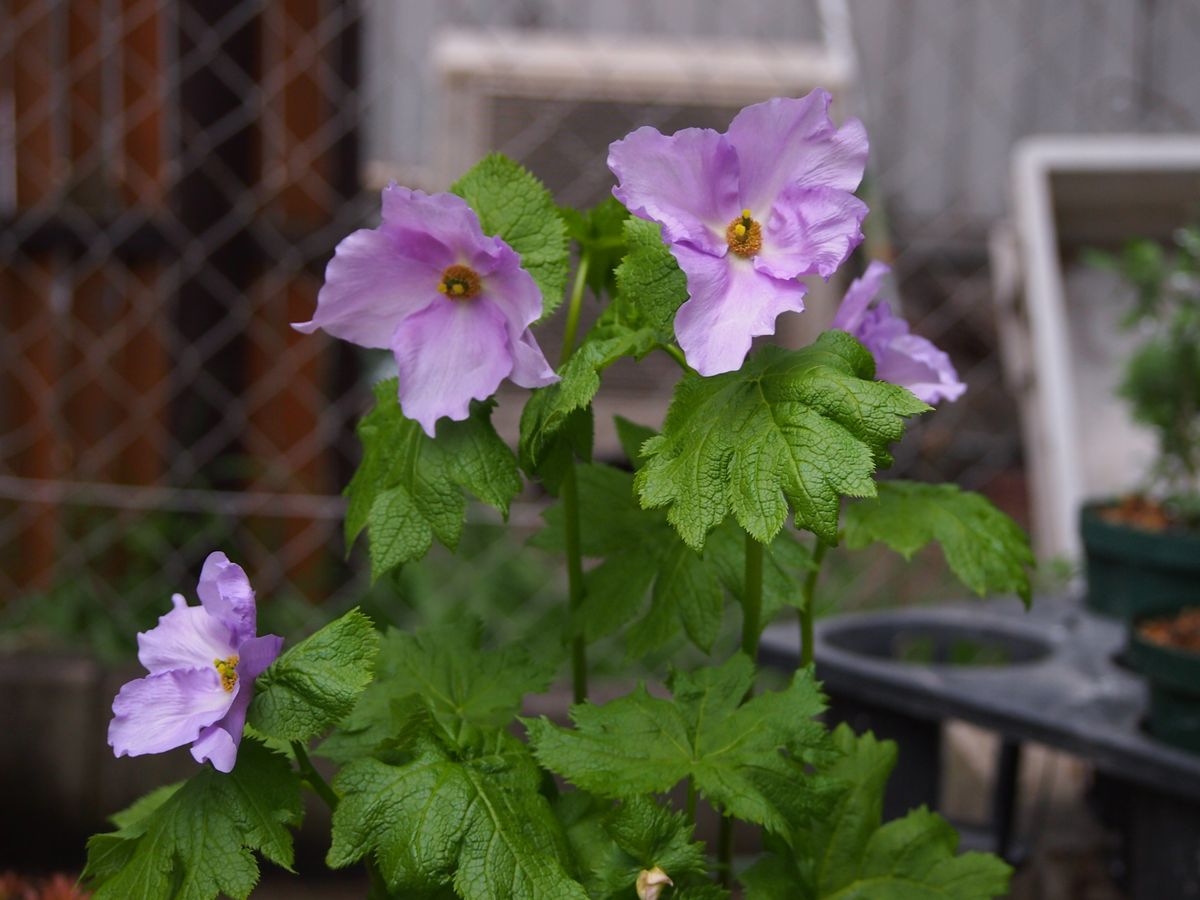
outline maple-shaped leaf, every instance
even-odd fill
[[[636,485],[643,506],[668,509],[668,519],[690,546],[702,549],[709,531],[731,514],[742,528],[762,543],[769,543],[785,524],[790,503],[796,524],[832,544],[837,542],[840,497],[875,495],[873,475],[878,463],[890,461],[886,446],[902,436],[905,418],[930,409],[904,388],[873,380],[874,364],[870,353],[847,333],[830,330],[805,349],[793,351],[770,345],[750,356],[740,371],[706,378],[693,374],[685,377],[675,391],[661,434],[642,447],[648,462],[638,471]]]
[[[81,878],[94,889],[93,900],[211,900],[220,894],[244,900],[257,884],[260,870],[253,851],[289,870],[293,861],[292,837],[287,827],[298,825],[303,814],[299,781],[284,757],[274,754],[253,739],[245,738],[240,745],[236,767],[226,775],[208,767],[182,784],[155,791],[113,819],[120,830],[94,836],[88,843],[88,861]]]
[[[825,731],[814,718],[823,708],[823,700],[809,670],[798,671],[786,691],[763,693],[741,704],[754,679],[754,665],[740,653],[720,667],[675,674],[672,681],[673,700],[655,698],[641,686],[632,694],[599,707],[586,702],[571,708],[572,729],[562,729],[544,718],[525,722],[538,759],[543,765],[583,789],[604,797],[622,798],[665,792],[686,778],[692,778],[699,792],[726,813],[782,834],[824,801],[826,785],[809,774],[805,764],[818,757],[825,747]]]
[[[345,867],[369,855],[392,891],[405,895],[449,885],[465,900],[507,900],[516,896],[549,900],[587,900],[585,889],[568,874],[569,856],[565,836],[546,799],[538,792],[543,776],[524,745],[510,735],[498,731],[479,752],[464,756],[447,744],[431,713],[411,715],[405,729],[410,758],[397,766],[374,758],[355,759],[340,771],[333,785],[341,797],[333,819],[333,841],[326,860],[331,867]]]
[[[375,405],[359,422],[357,432],[364,448],[362,461],[345,491],[348,501],[345,525],[345,541],[348,548],[365,527],[368,533],[372,575],[374,579],[403,563],[420,559],[430,549],[434,538],[454,550],[461,535],[466,513],[465,490],[506,515],[511,501],[522,487],[514,456],[490,423],[491,403],[473,403],[469,418],[460,422],[441,420],[436,440],[428,437],[418,423],[403,416],[396,398],[396,379],[389,379],[374,385]]]
[[[908,560],[918,550],[934,541],[939,543],[949,567],[962,583],[981,596],[995,592],[1016,592],[1028,606],[1031,601],[1030,570],[1035,564],[1028,536],[1015,522],[980,494],[963,490],[952,484],[932,484],[904,481],[879,482],[876,498],[848,504],[845,513],[844,537],[849,548],[858,549],[876,541],[882,542]]]
[[[775,840],[770,852],[741,876],[748,900],[913,900],[936,897],[948,900],[986,900],[1006,893],[1011,868],[995,856],[979,853],[956,855],[958,835],[943,818],[921,808],[900,819],[881,825],[884,789],[896,759],[896,744],[866,735],[857,737],[843,724],[832,734],[839,756],[826,771],[840,786],[824,812],[802,823],[792,834],[792,847]]]
[[[409,695],[419,695],[443,730],[462,746],[476,739],[480,732],[505,729],[520,709],[525,694],[544,690],[554,677],[558,660],[533,658],[522,646],[483,650],[481,646],[482,625],[471,620],[413,634],[390,628],[383,638],[375,665],[375,679],[360,697],[354,709],[333,735],[320,745],[319,754],[339,762],[371,754],[397,735],[393,704]]]

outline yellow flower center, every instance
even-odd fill
[[[727,228],[726,233],[727,242],[731,252],[743,257],[752,257],[760,251],[762,246],[762,231],[760,223],[753,219],[749,209],[743,209],[740,215],[731,222]]]
[[[469,267],[455,263],[444,270],[437,289],[451,299],[462,300],[471,298],[479,293],[481,284],[479,275]]]
[[[214,659],[214,665],[220,676],[223,689],[227,692],[231,692],[237,683],[238,677],[236,669],[239,662],[239,656],[235,654],[230,656],[225,659]]]

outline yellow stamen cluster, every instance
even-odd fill
[[[438,290],[449,298],[459,300],[471,298],[478,294],[481,286],[479,275],[469,267],[459,264],[454,264],[445,269],[438,286]]]
[[[220,676],[223,689],[227,692],[231,692],[238,681],[238,677],[236,669],[239,662],[239,656],[235,654],[230,656],[225,659],[214,659],[214,665]]]
[[[760,251],[762,246],[762,231],[760,223],[753,219],[749,209],[743,209],[740,216],[734,219],[727,228],[726,233],[727,242],[731,252],[743,257],[752,257]]]

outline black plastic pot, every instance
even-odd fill
[[[1150,732],[1158,739],[1173,746],[1200,754],[1200,654],[1151,642],[1140,634],[1139,624],[1152,616],[1145,616],[1131,622],[1127,657],[1130,665],[1147,679],[1150,690],[1147,723]],[[1160,610],[1153,614],[1171,615],[1174,610]]]
[[[1200,604],[1200,535],[1193,533],[1168,532],[1156,533],[1103,520],[1097,513],[1106,503],[1086,504],[1081,511],[1080,524],[1087,569],[1086,605],[1094,611],[1129,621],[1152,612],[1161,612]]]

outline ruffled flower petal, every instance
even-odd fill
[[[439,297],[438,285],[444,269],[458,260],[454,250],[426,234],[412,232],[386,223],[377,229],[365,229],[353,232],[338,244],[333,258],[327,266],[325,282],[319,291],[317,309],[310,321],[293,325],[299,332],[310,333],[320,328],[334,336],[366,347],[386,349],[388,338],[404,318],[424,308]]]
[[[429,194],[397,185],[393,182],[382,191],[382,217],[384,225],[403,236],[404,244],[418,244],[432,240],[441,245],[449,253],[439,265],[439,270],[455,262],[464,262],[484,276],[500,266],[520,263],[517,254],[501,239],[483,234],[476,214],[461,197],[448,193]]]
[[[776,316],[786,311],[803,311],[805,288],[799,281],[777,279],[757,271],[750,261],[730,256],[720,259],[693,250],[685,245],[675,244],[671,250],[687,277],[690,299],[680,307],[675,320],[675,331],[688,363],[702,375],[708,376],[736,370],[740,367],[750,349],[753,337],[774,333]]]
[[[905,387],[926,403],[933,404],[942,400],[953,401],[959,398],[966,390],[948,356],[925,338],[911,334],[906,320],[894,315],[886,302],[870,307],[890,269],[882,263],[872,262],[865,275],[851,283],[831,326],[849,332],[867,348],[875,359],[877,379]]]
[[[872,260],[863,276],[854,280],[848,288],[831,324],[832,328],[846,331],[857,336],[867,314],[868,308],[878,293],[885,277],[891,270],[886,264]]]
[[[772,208],[764,233],[762,250],[753,258],[756,268],[777,278],[793,278],[805,275],[818,275],[827,279],[833,274],[863,239],[861,224],[868,211],[867,205],[853,195],[843,191],[824,188],[807,188],[792,185],[783,190]]]
[[[512,354],[513,368],[509,376],[510,380],[518,386],[531,389],[545,386],[558,381],[559,377],[550,366],[531,331],[528,327],[516,339],[511,341],[510,348]]]
[[[210,554],[206,559],[202,569],[197,591],[202,604],[208,613],[231,628],[235,635],[236,644],[257,633],[255,594],[242,567],[231,562],[223,552],[218,551]]]
[[[520,260],[516,252],[506,248],[511,255],[510,264],[482,278],[481,297],[488,301],[504,316],[510,335],[519,335],[542,316],[542,299],[540,290],[530,274],[519,266]]]
[[[235,765],[240,742],[240,730],[238,740],[222,725],[209,725],[202,730],[197,740],[193,742],[190,752],[194,759],[199,763],[211,761],[215,769],[223,773],[230,773]]]
[[[744,108],[734,118],[727,132],[729,142],[736,150],[739,167],[739,193],[742,203],[753,212],[769,209],[785,186],[824,187],[850,192],[856,189],[863,175],[868,151],[867,135],[860,121],[850,119],[837,129],[828,115],[832,97],[823,89],[816,89],[803,98],[776,98]]]
[[[925,403],[933,405],[943,400],[953,402],[964,394],[967,386],[958,379],[957,373],[948,355],[926,339],[918,335],[906,334],[891,341],[881,352],[877,358],[876,374],[879,379],[904,386]]]
[[[238,684],[231,693],[223,689],[219,675],[211,664],[206,668],[177,669],[131,681],[122,687],[112,705],[114,717],[109,726],[108,741],[116,756],[132,756],[162,752],[195,741],[202,729],[220,719],[226,714],[239,693]]]
[[[203,730],[191,749],[192,756],[199,762],[211,761],[217,771],[228,772],[233,768],[244,729],[246,716],[253,693],[251,687],[254,681],[280,654],[284,639],[273,634],[249,639],[239,646],[238,683],[241,688],[225,715],[218,721]]]
[[[430,437],[434,436],[436,419],[445,416],[460,422],[468,417],[470,401],[486,399],[494,393],[502,380],[512,372],[513,364],[504,315],[487,299],[478,297],[468,300],[442,299],[403,321],[393,333],[391,346],[399,371],[399,400],[404,415],[418,422]]]
[[[669,243],[684,242],[715,255],[724,255],[726,248],[725,229],[741,208],[738,204],[738,160],[730,143],[719,133],[710,129],[688,128],[667,136],[645,125],[609,146],[608,165],[619,181],[612,193],[635,215],[661,223],[664,237]]]
[[[237,642],[236,635],[226,623],[210,614],[203,606],[188,606],[183,596],[177,594],[172,597],[173,609],[161,617],[155,628],[137,635],[139,661],[153,675],[179,669],[211,667],[215,659],[224,659],[234,653]]]

